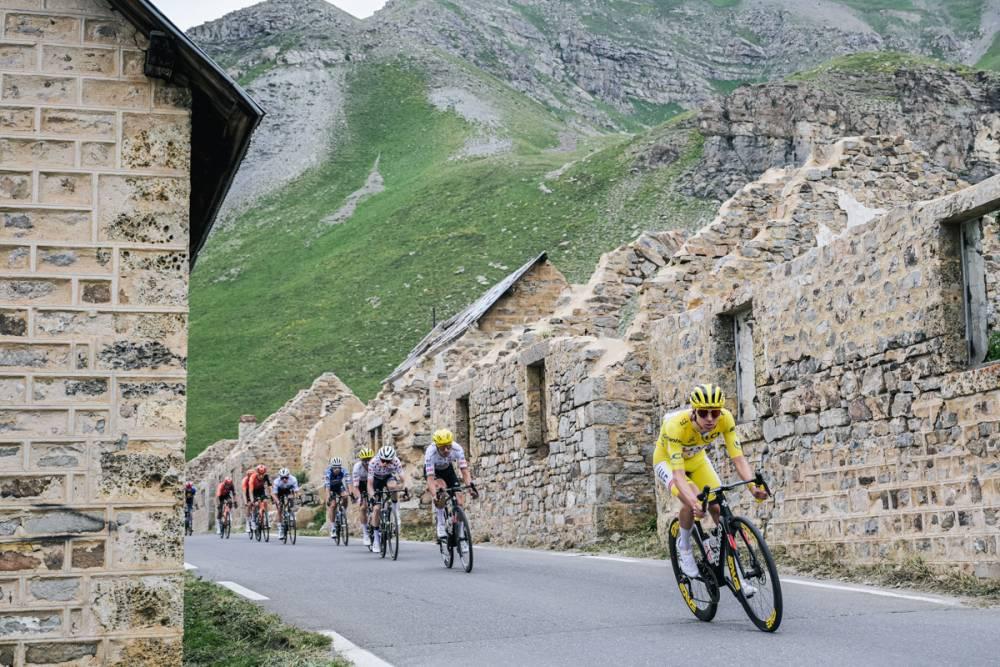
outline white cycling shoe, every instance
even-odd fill
[[[367,527],[363,527],[363,546],[367,547],[371,545],[371,538],[367,529]]]
[[[738,573],[740,585],[740,588],[746,598],[751,598],[756,594],[757,590],[754,586],[747,582],[742,573],[738,568]]]
[[[445,525],[442,523],[438,523],[436,526],[436,530],[437,538],[440,540],[447,538],[447,533]]]
[[[681,571],[689,578],[696,578],[700,576],[698,566],[691,548],[685,549],[678,547],[678,559]]]

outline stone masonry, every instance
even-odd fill
[[[4,664],[179,665],[181,661],[182,605],[182,522],[178,509],[185,434],[187,295],[191,142],[188,91],[143,76],[145,38],[98,0],[10,0],[0,3],[0,408],[0,584],[0,661]]]

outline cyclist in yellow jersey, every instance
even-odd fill
[[[720,434],[724,439],[728,455],[733,462],[741,479],[747,481],[754,479],[754,475],[742,451],[736,433],[735,420],[731,412],[725,409],[725,395],[720,387],[710,384],[696,386],[690,396],[691,409],[668,414],[664,418],[654,454],[654,470],[656,477],[683,503],[679,512],[680,533],[677,540],[679,563],[683,572],[690,577],[698,577],[698,568],[694,558],[690,538],[694,519],[704,515],[696,495],[706,486],[714,488],[722,485],[705,451]],[[756,499],[761,500],[767,498],[767,491],[752,484],[749,488]],[[709,507],[715,522],[719,521],[719,505],[712,502]]]

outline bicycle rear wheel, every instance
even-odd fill
[[[342,510],[341,515],[340,532],[342,536],[343,540],[343,545],[348,547],[349,537],[349,524],[346,512]]]
[[[446,568],[452,568],[454,561],[454,543],[451,536],[454,530],[451,515],[447,513],[446,518],[446,525],[451,531],[443,538],[438,538],[439,546],[444,564]]]
[[[391,554],[392,560],[397,560],[399,549],[400,527],[398,511],[394,508],[390,513],[392,518],[389,523],[390,533],[388,537],[388,548]]]
[[[268,513],[265,511],[262,530],[264,542],[269,542],[269,531],[270,533],[269,517]]]
[[[229,539],[231,535],[232,521],[232,516],[231,511],[227,513],[226,512],[224,529],[223,530],[225,539]]]
[[[473,564],[473,543],[470,526],[464,511],[461,507],[457,507],[456,510],[457,521],[455,527],[460,531],[456,540],[458,547],[458,554],[466,573],[472,572]]]
[[[698,543],[693,550],[701,577],[694,579],[687,577],[680,568],[678,557],[678,548],[676,542],[679,535],[680,527],[679,520],[675,518],[670,524],[668,544],[673,571],[682,596],[690,611],[700,620],[707,622],[713,619],[717,611],[719,599],[719,591],[711,566],[704,557],[698,536],[697,529],[692,531],[692,539]]]
[[[294,514],[290,513],[288,526],[286,528],[286,536],[288,536],[290,530],[290,538],[292,545],[296,544],[297,536],[297,523]]]
[[[727,566],[737,597],[748,616],[759,629],[766,632],[774,632],[779,628],[782,617],[782,596],[779,578],[774,560],[764,539],[759,530],[747,518],[735,517],[731,523],[730,548],[727,557]],[[756,589],[751,596],[746,596],[744,584],[749,584]]]

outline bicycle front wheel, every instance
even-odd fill
[[[269,516],[265,511],[262,530],[264,542],[269,542],[269,531],[270,533]]]
[[[230,539],[231,533],[232,521],[231,514],[227,514],[225,518],[225,523],[223,531],[226,539]]]
[[[342,512],[339,533],[342,538],[343,544],[344,546],[348,546],[349,538],[349,524],[346,512]]]
[[[782,595],[776,565],[767,545],[759,530],[745,517],[735,517],[731,523],[732,537],[736,546],[735,553],[730,549],[728,553],[726,565],[737,596],[747,615],[760,630],[771,633],[778,629],[782,618]]]
[[[297,536],[297,525],[296,520],[294,514],[291,514],[289,522],[286,528],[286,536],[289,535],[290,530],[290,538],[292,545],[296,544]]]
[[[719,599],[719,592],[711,566],[704,557],[704,553],[698,544],[694,545],[693,551],[700,573],[698,578],[692,579],[686,576],[681,569],[678,558],[678,548],[676,542],[679,535],[680,527],[679,520],[675,518],[670,525],[668,533],[668,544],[672,567],[678,587],[686,604],[692,613],[700,620],[708,622],[713,619],[717,611]],[[691,537],[692,541],[698,541],[697,528],[692,533]]]
[[[389,524],[390,532],[388,538],[388,548],[392,558],[392,560],[397,560],[399,551],[400,529],[399,517],[398,512],[394,510],[391,513],[392,519]]]
[[[460,532],[457,539],[459,557],[466,573],[470,573],[473,567],[473,543],[470,526],[467,518],[462,507],[456,508],[457,520],[456,527]]]

